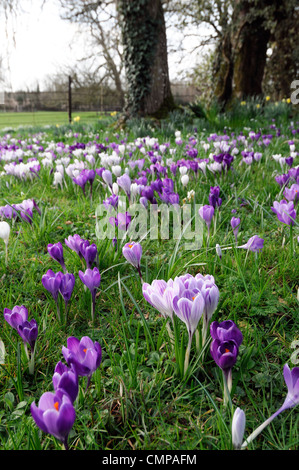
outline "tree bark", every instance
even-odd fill
[[[128,90],[127,95],[127,99],[126,110],[129,115],[164,117],[167,113],[175,107],[170,85],[168,65],[166,31],[163,8],[161,0],[133,0],[129,2],[123,0],[119,2],[119,6],[122,17],[122,25],[124,56]]]
[[[234,67],[232,53],[232,48],[230,31],[226,31],[226,32],[219,42],[219,44],[216,53],[216,61],[214,70],[215,76],[215,94],[217,101],[223,109],[230,100],[232,96],[233,84],[233,75]]]
[[[264,26],[265,20],[263,16],[258,16],[258,13],[251,9],[250,1],[241,1],[237,2],[235,12],[235,21],[232,22],[236,25],[235,33],[232,40],[234,52],[233,95],[240,99],[250,96],[252,97],[262,95],[262,84],[266,62],[266,57],[267,47],[270,36],[270,31]],[[251,14],[255,18],[252,20]]]

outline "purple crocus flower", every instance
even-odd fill
[[[49,291],[52,295],[55,301],[56,303],[57,301],[61,282],[61,279],[63,275],[61,272],[55,273],[50,269],[42,276],[42,283],[45,289]]]
[[[119,230],[126,231],[128,228],[131,222],[131,214],[128,212],[124,213],[118,213],[116,217],[110,217],[109,219],[109,223],[119,228]]]
[[[92,311],[91,309],[92,320],[94,320],[95,314],[95,306],[96,290],[100,285],[101,280],[101,276],[99,271],[97,267],[92,268],[94,269],[87,268],[85,272],[83,273],[80,269],[79,273],[79,277],[83,284],[87,286],[91,293],[92,299]]]
[[[289,188],[285,188],[284,193],[283,193],[285,197],[288,201],[292,201],[295,203],[299,201],[299,184],[294,184]]]
[[[79,175],[77,177],[73,177],[73,181],[76,185],[80,186],[83,192],[83,193],[85,197],[85,187],[88,181],[88,177],[86,173],[82,173],[84,172],[82,170]]]
[[[288,202],[284,200],[279,201],[281,202],[274,201],[273,206],[271,209],[277,216],[278,220],[283,223],[289,226],[294,224],[294,220],[296,217],[296,210],[294,209],[294,205],[293,201]]]
[[[74,274],[70,273],[66,273],[61,275],[61,281],[60,285],[59,290],[64,300],[65,304],[65,310],[67,310],[67,306],[72,294],[74,288],[75,282],[75,278]]]
[[[62,277],[63,275],[64,274],[59,271],[58,273],[54,273],[50,268],[42,277],[42,283],[45,289],[49,291],[52,295],[55,301],[57,300]]]
[[[80,174],[80,179],[81,177],[83,182],[85,180],[86,182],[82,188],[84,193],[85,193],[85,185],[88,181],[90,185],[90,199],[92,196],[92,190],[93,184],[95,177],[95,170],[89,169],[83,169]],[[74,180],[76,179],[73,179],[74,183],[75,182]]]
[[[198,325],[200,319],[204,311],[205,305],[204,298],[199,289],[190,290],[186,289],[182,294],[174,296],[173,301],[173,309],[178,318],[183,321],[186,325],[188,332],[189,339],[185,354],[184,373],[186,373],[188,368],[192,341],[193,337]]]
[[[75,251],[82,259],[82,255],[80,251],[80,245],[84,240],[77,234],[76,234],[72,236],[71,235],[66,239],[65,240],[65,244],[73,251]]]
[[[130,242],[125,244],[122,250],[123,255],[130,264],[136,268],[139,274],[141,279],[142,279],[140,268],[140,264],[142,253],[142,246],[138,243],[134,242]]]
[[[52,244],[48,244],[47,247],[48,252],[52,258],[56,261],[61,265],[64,272],[66,272],[66,268],[64,260],[63,249],[61,242],[57,242],[59,243]]]
[[[130,199],[131,184],[131,180],[128,174],[124,173],[123,175],[117,178],[117,183],[125,192],[129,199]]]
[[[30,410],[33,418],[38,427],[44,432],[52,435],[64,444],[65,448],[68,449],[68,436],[76,418],[76,413],[71,400],[68,395],[59,390],[54,393],[50,392],[45,392],[40,398],[38,406],[33,402],[31,405]]]
[[[23,324],[24,322],[28,320],[28,311],[26,307],[24,305],[20,306],[16,305],[18,306],[14,306],[12,310],[8,309],[9,308],[4,308],[4,318],[10,326],[16,330],[17,330],[18,326]]]
[[[80,250],[82,257],[85,261],[87,266],[87,268],[91,268],[91,267],[94,262],[96,258],[98,253],[96,244],[90,244],[88,240],[84,240],[80,245]]]
[[[69,368],[68,366],[59,361],[56,365],[52,379],[54,390],[56,391],[60,390],[68,395],[73,404],[77,397],[79,387],[78,380],[78,375],[73,365]]]
[[[236,362],[239,350],[237,344],[232,340],[221,341],[217,339],[212,341],[210,350],[213,358],[217,365],[224,371],[228,373]]]
[[[210,326],[210,332],[212,337],[212,341],[210,347],[210,351],[213,358],[217,365],[222,369],[225,382],[226,382],[224,390],[224,403],[226,403],[228,398],[227,396],[226,389],[227,387],[229,394],[232,387],[232,369],[236,362],[239,351],[239,348],[243,339],[242,333],[232,321],[225,321],[220,323],[214,321]]]
[[[201,293],[204,299],[205,304],[203,316],[202,339],[202,346],[205,344],[208,327],[210,321],[213,315],[217,308],[219,300],[220,295],[219,290],[217,286],[213,280],[206,280],[200,288]]]
[[[237,237],[241,221],[240,218],[234,217],[232,217],[230,223],[233,230],[233,231],[235,238],[236,244],[237,242]]]
[[[117,195],[113,194],[110,196],[105,200],[103,202],[104,207],[110,212],[114,211],[112,210],[114,209],[116,210],[118,206],[118,202],[119,198]]]
[[[26,320],[22,324],[18,325],[17,330],[20,336],[23,340],[23,342],[29,344],[31,350],[33,352],[36,341],[38,334],[38,327],[37,323],[35,319],[30,320],[30,322]]]
[[[112,188],[113,179],[112,178],[112,174],[110,170],[105,169],[102,173],[102,178],[107,185],[111,188]]]
[[[222,342],[232,340],[239,346],[242,342],[243,336],[240,330],[232,320],[227,320],[220,322],[216,321],[212,322],[210,327],[210,331],[212,339],[216,339]]]
[[[68,365],[73,366],[78,376],[87,376],[88,378],[87,388],[88,388],[92,374],[100,366],[102,358],[102,350],[100,345],[97,341],[93,342],[88,336],[84,336],[80,340],[75,337],[69,337],[67,340],[67,347],[63,346],[62,349],[62,353]]]
[[[189,337],[191,340],[196,329],[200,319],[204,311],[205,304],[204,299],[200,291],[196,289],[192,290],[187,289],[180,295],[174,296],[173,301],[173,309],[175,313],[186,325],[188,331]]]
[[[239,248],[243,248],[254,252],[260,252],[263,248],[264,243],[264,239],[260,238],[256,235],[254,235],[254,236],[250,238],[246,244],[239,246]]]
[[[205,222],[207,226],[208,230],[208,233],[210,233],[210,229],[212,218],[213,220],[214,212],[214,207],[210,205],[203,205],[198,211],[198,212],[200,216]]]
[[[287,364],[285,364],[283,370],[284,379],[287,387],[288,391],[287,395],[283,404],[278,410],[262,423],[246,440],[242,445],[242,448],[244,448],[263,431],[265,427],[269,425],[275,417],[276,417],[282,412],[287,409],[293,408],[295,406],[299,404],[299,367],[295,367],[291,370]]]
[[[170,279],[166,282],[165,280],[154,280],[151,284],[143,283],[142,288],[143,295],[146,300],[166,319],[170,318],[173,322],[173,299],[176,294],[180,294],[185,289],[183,284],[178,278],[174,280]]]
[[[209,204],[215,208],[216,208],[216,206],[220,207],[222,203],[222,199],[219,197],[220,193],[220,187],[218,186],[214,187],[211,187],[210,189],[209,200]]]

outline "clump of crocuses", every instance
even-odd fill
[[[93,342],[88,336],[83,336],[80,341],[77,337],[69,337],[67,340],[67,347],[63,346],[62,349],[62,353],[65,359],[69,366],[73,366],[78,376],[86,376],[87,380],[86,391],[89,385],[92,375],[96,370],[100,366],[102,358],[102,350],[100,344],[96,341]]]
[[[42,283],[45,289],[50,292],[56,304],[57,314],[59,322],[62,320],[61,310],[59,304],[59,293],[63,298],[65,306],[65,321],[67,318],[67,312],[68,304],[70,300],[75,284],[75,278],[74,274],[70,273],[64,273],[60,272],[54,273],[50,268],[42,277]]]
[[[75,403],[78,395],[79,387],[78,376],[87,376],[87,380],[86,391],[90,383],[92,375],[101,364],[102,356],[102,350],[100,344],[96,341],[93,342],[90,337],[84,336],[80,340],[75,337],[69,337],[67,340],[67,347],[62,346],[62,353],[67,365],[59,361],[56,365],[52,379],[54,392],[44,392],[40,398],[37,406],[34,401],[30,408],[31,414],[37,426],[44,432],[52,435],[57,439],[62,442],[66,450],[69,448],[68,441],[69,434],[74,424],[76,418]]]
[[[175,346],[177,351],[179,338],[175,326],[175,318],[179,318],[186,325],[188,333],[188,342],[185,353],[184,365],[181,372],[186,375],[189,364],[189,360],[192,342],[194,335],[196,336],[196,347],[198,354],[200,351],[200,338],[198,326],[202,317],[202,325],[201,348],[204,346],[206,339],[208,326],[212,316],[218,306],[219,298],[219,290],[215,283],[214,277],[210,275],[203,275],[199,273],[194,276],[187,274],[176,277],[174,280],[170,279],[166,282],[165,280],[154,280],[152,284],[144,283],[142,287],[143,295],[148,302],[161,313],[165,319],[170,338],[175,342]],[[176,332],[175,338],[170,328],[172,325]],[[171,324],[168,323],[170,318]]]
[[[38,405],[33,402],[30,408],[31,414],[38,427],[45,433],[50,434],[63,443],[65,449],[68,449],[68,437],[76,418],[76,412],[72,402],[68,394],[59,389],[55,392],[46,392],[40,397]]]
[[[28,320],[28,312],[27,308],[23,305],[15,305],[12,310],[5,308],[4,311],[4,318],[9,325],[17,332],[23,341],[24,347],[29,364],[29,373],[32,374],[34,373],[35,358],[35,352],[36,342],[38,334],[38,327],[37,323],[35,319]],[[30,354],[28,349],[28,345],[30,349]]]

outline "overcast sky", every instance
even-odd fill
[[[1,54],[4,59],[6,82],[11,85],[13,91],[29,88],[34,89],[38,83],[43,90],[45,78],[60,71],[66,65],[73,66],[84,54],[84,41],[78,31],[78,26],[65,21],[60,18],[57,0],[47,0],[41,10],[41,1],[33,0],[22,0],[23,13],[16,18],[7,22],[6,27],[0,29],[0,44],[5,45],[1,50]],[[169,63],[170,79],[174,81],[177,77],[178,64],[176,56],[169,54]],[[180,65],[180,70],[194,66],[195,55],[185,54],[184,62]],[[190,49],[192,48],[192,37],[188,42]],[[170,37],[167,42],[172,43],[174,38]],[[4,26],[3,17],[0,23]]]

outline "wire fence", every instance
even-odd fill
[[[9,112],[23,112],[54,111],[77,112],[81,111],[100,112],[107,112],[120,111],[123,109],[124,101],[123,96],[115,90],[109,88],[101,87],[97,89],[85,89],[83,90],[66,87],[66,89],[51,91],[29,91],[7,92],[0,92],[0,113]],[[197,92],[195,85],[182,83],[171,85],[173,95],[174,99],[177,104],[186,104],[196,100]]]

